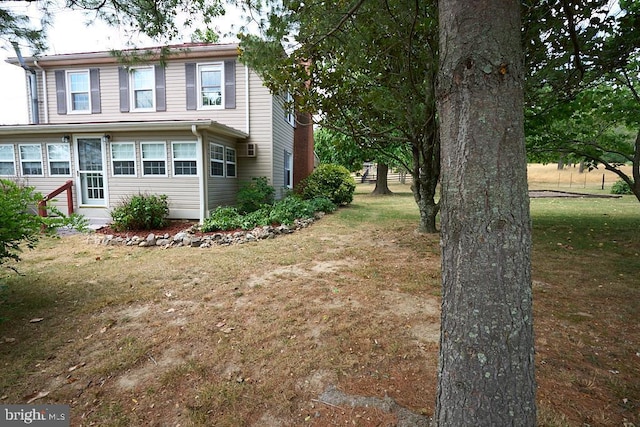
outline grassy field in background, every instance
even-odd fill
[[[432,415],[435,401],[440,299],[440,236],[415,234],[418,212],[408,186],[392,185],[393,197],[370,196],[373,185],[359,185],[354,203],[296,233],[270,240],[228,247],[155,249],[99,245],[93,236],[79,235],[43,240],[35,251],[24,252],[18,275],[7,270],[0,274],[0,355],[3,365],[0,389],[1,403],[71,404],[72,426],[127,426],[170,425],[268,426],[395,425],[398,414],[383,409],[325,401],[323,392],[334,386],[350,396],[388,397],[417,414]],[[534,307],[539,415],[540,426],[640,426],[640,332],[637,325],[640,306],[640,204],[631,195],[618,198],[532,198]],[[531,169],[532,187],[553,190],[554,181],[542,182],[549,166]]]

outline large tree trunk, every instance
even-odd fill
[[[531,276],[530,267],[531,238],[523,121],[523,68],[520,41],[519,1],[489,0],[480,2],[461,0],[439,0],[441,66],[438,103],[441,125],[442,161],[442,209],[441,213],[443,294],[438,387],[435,421],[439,426],[536,426]]]
[[[388,187],[388,172],[389,168],[386,164],[378,162],[377,166],[376,185],[371,194],[378,195],[388,195],[392,194],[391,190]]]
[[[431,120],[425,127],[427,135],[422,138],[412,142],[413,166],[411,172],[413,182],[411,187],[413,195],[419,210],[420,218],[418,232],[423,233],[438,233],[436,218],[440,208],[440,204],[435,201],[440,174],[440,140],[438,126],[435,120]],[[435,117],[434,113],[431,117]],[[435,102],[433,106],[435,109]]]

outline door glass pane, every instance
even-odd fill
[[[101,140],[98,138],[94,138],[90,139],[78,139],[79,170],[83,171],[102,171],[102,161]]]

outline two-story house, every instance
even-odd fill
[[[168,56],[126,67],[108,51],[25,58],[10,58],[7,62],[24,68],[30,83],[30,124],[0,126],[0,177],[18,180],[46,195],[71,180],[73,184],[73,210],[90,219],[108,219],[113,208],[128,196],[138,194],[167,194],[171,218],[197,219],[203,221],[216,206],[235,204],[239,185],[256,177],[266,176],[280,198],[294,183],[294,151],[296,160],[296,182],[310,173],[313,167],[313,144],[311,123],[296,127],[295,115],[286,108],[286,96],[272,95],[257,74],[238,60],[238,46],[234,44],[187,44],[170,47]],[[68,211],[64,197],[54,203],[63,212]]]

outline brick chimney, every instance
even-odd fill
[[[296,113],[296,127],[294,131],[293,166],[293,183],[294,187],[302,180],[311,174],[314,168],[314,162],[315,158],[314,153],[313,122],[311,115],[307,113]]]

